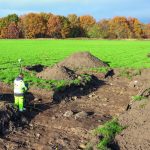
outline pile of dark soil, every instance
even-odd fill
[[[51,68],[49,68],[49,67],[45,69],[39,73],[38,72],[37,77],[42,78],[48,80],[72,80],[76,78],[77,76],[74,72],[73,70],[87,68],[104,67],[108,67],[108,65],[88,52],[78,52],[80,53],[76,53],[67,58],[63,61],[57,64]],[[30,69],[29,67],[28,70]],[[34,69],[34,66],[33,67]]]
[[[116,136],[116,142],[121,150],[149,150],[150,148],[150,141],[149,137],[150,133],[150,117],[149,119],[150,113],[150,99],[146,99],[141,101],[135,102],[132,104],[131,109],[126,112],[119,117],[119,121],[121,125],[125,126],[126,128],[122,133]]]
[[[37,74],[37,77],[42,78],[48,80],[71,80],[75,79],[76,76],[74,72],[71,70],[63,66],[60,66],[56,65],[51,68],[47,68],[43,71]]]
[[[67,58],[63,61],[59,63],[58,64],[58,65],[63,66],[65,66],[71,69],[87,68],[102,67],[108,67],[108,65],[96,57],[91,54],[92,53],[86,52],[80,52],[76,53]]]
[[[12,106],[11,105],[11,104],[3,102],[0,102],[0,134],[1,136],[5,135],[8,131],[12,130],[11,119],[15,113],[15,112]]]
[[[27,125],[28,121],[24,116],[24,115],[16,110],[11,103],[1,102],[0,103],[0,137],[4,137],[7,134],[11,132],[17,128],[17,127],[21,126],[23,127],[26,123]]]

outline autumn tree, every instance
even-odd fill
[[[43,38],[45,36],[46,32],[46,24],[45,19],[39,14],[31,13],[27,15],[22,18],[24,33],[26,38]]]
[[[60,38],[61,36],[61,20],[59,16],[52,15],[48,20],[47,27],[47,35],[52,38]]]
[[[119,38],[117,39],[124,38],[128,38],[130,34],[130,30],[127,19],[124,17],[114,17],[110,22],[110,34],[111,38]]]
[[[4,27],[0,29],[0,38],[5,39],[8,37],[8,28],[6,27]]]
[[[62,38],[66,38],[70,37],[71,28],[70,23],[67,17],[61,16],[59,16],[61,20],[61,36]]]
[[[93,26],[96,22],[96,21],[93,17],[89,15],[84,15],[86,16],[81,16],[79,17],[80,21],[80,27],[83,29],[84,33],[82,33],[82,36],[86,36],[89,28]]]
[[[98,22],[91,16],[90,15],[86,15],[78,17],[76,14],[71,14],[66,17],[62,16],[57,16],[50,13],[30,13],[28,14],[20,17],[15,14],[11,14],[5,17],[0,18],[0,38],[44,38],[48,37],[55,38],[81,37],[102,38],[114,38],[118,39],[131,38],[150,38],[150,24],[145,24],[141,23],[138,19],[134,18],[118,17],[113,17],[115,18],[109,20],[105,20],[105,19]]]
[[[50,13],[43,13],[43,12],[39,14],[44,20],[48,22],[49,18],[54,15]]]
[[[142,29],[143,25],[138,19],[134,18],[130,18],[132,17],[128,18],[128,21],[129,27],[131,31],[130,39],[131,38],[142,38],[143,34],[143,30]]]
[[[143,30],[143,35],[144,33],[143,37],[146,38],[150,38],[150,24],[145,24]]]
[[[67,17],[70,23],[70,30],[71,28],[70,35],[72,37],[80,37],[81,35],[80,21],[78,16],[74,14],[69,14],[71,15],[67,15],[69,16]]]
[[[7,38],[14,39],[18,39],[19,37],[19,29],[16,23],[15,22],[11,22],[8,27],[7,31],[8,33],[7,34]]]
[[[0,19],[0,38],[10,38],[8,37],[9,35],[8,36],[9,32],[8,29],[10,24],[17,24],[19,20],[19,17],[15,14],[11,14],[7,16]]]
[[[101,33],[100,26],[97,24],[94,25],[90,27],[89,28],[87,34],[89,38],[101,38]]]
[[[104,20],[99,21],[98,24],[99,28],[100,38],[104,38],[105,40],[105,38],[109,38],[110,22],[109,24],[110,20],[102,19]]]

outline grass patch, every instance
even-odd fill
[[[132,100],[136,101],[140,101],[144,99],[145,97],[144,96],[136,95],[134,96],[132,96]]]
[[[46,80],[41,78],[37,78],[36,76],[36,72],[33,72],[35,71],[28,73],[30,72],[24,71],[23,70],[24,76],[24,80],[26,84],[27,82],[30,88],[31,86],[37,88],[51,90],[61,90],[66,87],[69,86],[73,85],[75,86],[83,84],[87,84],[86,83],[91,81],[91,76],[89,75],[83,74],[79,76],[81,77],[73,80]],[[12,86],[14,79],[18,76],[19,72],[17,66],[16,68],[12,70],[6,69],[2,70],[0,74],[0,81],[4,81],[3,82]]]
[[[101,137],[99,144],[98,142],[97,148],[101,150],[107,150],[110,143],[112,142],[116,135],[120,133],[124,128],[125,127],[123,127],[118,123],[117,119],[113,119],[113,120],[106,122],[102,127],[98,127],[95,131],[96,135],[100,135],[102,138]]]

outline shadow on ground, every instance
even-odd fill
[[[53,99],[53,103],[57,104],[61,102],[63,100],[70,100],[68,99],[75,96],[78,97],[89,95],[92,92],[96,90],[98,88],[106,84],[105,83],[105,82],[101,80],[100,81],[97,77],[93,76],[92,75],[92,79],[85,85],[72,85],[68,87],[63,88],[63,90],[58,90],[54,92]]]
[[[0,137],[4,137],[18,128],[28,128],[31,121],[36,116],[40,113],[41,113],[49,109],[55,105],[59,104],[61,101],[67,98],[68,99],[71,97],[75,96],[79,97],[84,96],[89,94],[98,88],[106,84],[105,83],[105,82],[100,80],[94,76],[92,76],[92,80],[88,83],[86,85],[82,85],[78,86],[72,85],[73,86],[62,88],[66,90],[62,91],[55,91],[53,96],[53,100],[52,103],[49,99],[49,101],[45,103],[40,99],[35,100],[35,98],[33,94],[31,93],[26,93],[25,97],[26,101],[25,100],[26,111],[22,112],[19,112],[17,108],[16,110],[13,105],[14,98],[13,94],[5,94],[1,95],[0,100],[1,100],[0,103],[4,103],[3,109],[1,106],[0,109]]]

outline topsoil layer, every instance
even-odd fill
[[[63,66],[65,66],[71,69],[86,68],[102,67],[107,67],[108,65],[96,57],[91,54],[92,53],[86,52],[80,52],[76,53],[67,58],[63,61],[59,63],[58,64],[58,65]]]

